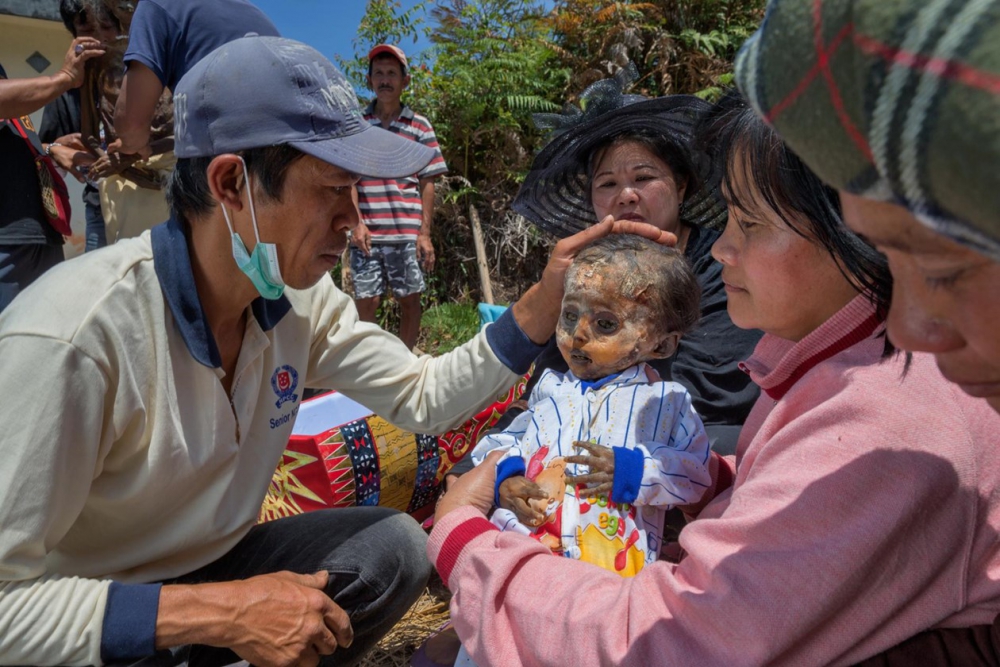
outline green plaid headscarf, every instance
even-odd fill
[[[822,179],[836,187],[868,198],[901,204],[931,228],[1000,261],[1000,0],[771,0],[762,26],[744,45],[736,60],[736,82],[748,101]]]

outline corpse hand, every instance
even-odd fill
[[[136,154],[113,153],[109,152],[100,156],[90,167],[90,174],[93,179],[104,178],[109,176],[119,174],[125,171],[135,163],[141,160],[140,156]]]
[[[353,641],[353,632],[348,614],[323,592],[330,575],[325,571],[309,575],[281,572],[263,575],[237,582],[230,582],[237,597],[239,611],[233,622],[233,639],[226,645],[242,658],[259,667],[298,665],[317,665],[321,656],[333,654],[338,647],[348,648]]]
[[[548,500],[548,495],[532,481],[523,476],[514,476],[508,478],[501,483],[499,490],[500,507],[513,512],[521,523],[527,526],[534,527],[540,526],[545,520],[546,516],[539,508]]]
[[[589,473],[584,475],[569,476],[567,481],[572,485],[585,487],[589,493],[595,496],[607,495],[609,499],[613,488],[614,471],[615,465],[614,453],[611,448],[580,441],[575,441],[574,446],[585,450],[588,454],[569,456],[564,460],[569,463],[588,466]]]

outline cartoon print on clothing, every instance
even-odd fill
[[[557,554],[590,562],[625,576],[633,576],[658,557],[662,539],[664,511],[670,507],[696,502],[711,482],[707,465],[710,449],[703,425],[691,406],[690,396],[682,386],[671,382],[649,382],[646,363],[629,368],[596,387],[572,375],[546,370],[530,397],[528,408],[504,432],[485,436],[471,454],[478,465],[492,449],[507,450],[500,463],[515,458],[524,461],[524,476],[543,490],[548,498],[528,501],[546,517],[539,526],[531,527],[520,521],[513,511],[498,507],[491,518],[499,528],[533,536]],[[573,443],[580,440],[629,451],[625,456],[635,463],[615,471],[630,480],[631,497],[613,500],[606,494],[591,496],[584,487],[574,488],[568,477],[587,473],[585,466],[565,460],[580,451]]]

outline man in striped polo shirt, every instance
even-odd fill
[[[448,171],[429,120],[401,103],[401,94],[410,82],[407,59],[403,51],[395,45],[381,44],[370,50],[367,83],[376,96],[364,112],[365,119],[375,125],[435,149],[436,156],[423,170],[409,177],[398,179],[362,179],[357,186],[361,222],[352,234],[351,265],[355,299],[360,319],[374,323],[378,306],[387,286],[401,307],[399,337],[410,349],[414,347],[419,331],[421,312],[420,296],[425,287],[422,271],[433,271],[435,255],[431,239],[434,198],[434,178]]]

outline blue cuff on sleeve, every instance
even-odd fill
[[[101,658],[104,663],[141,658],[155,654],[155,635],[161,584],[124,584],[112,582],[108,591],[101,641]]]
[[[634,503],[638,496],[641,484],[644,465],[644,457],[642,451],[619,446],[613,448],[615,464],[612,487],[611,500],[616,503]]]
[[[521,329],[514,318],[512,312],[512,308],[508,308],[495,322],[487,327],[486,332],[488,343],[501,362],[515,373],[522,374],[527,372],[531,364],[543,350],[544,346],[536,345]]]
[[[497,466],[494,500],[495,507],[500,507],[499,491],[501,483],[512,476],[523,476],[526,471],[526,466],[522,457],[512,457],[502,460]]]

